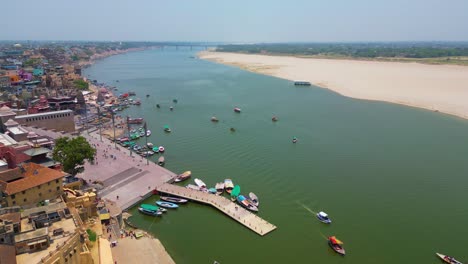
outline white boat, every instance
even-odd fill
[[[224,187],[226,191],[226,192],[230,194],[232,190],[234,187],[233,183],[231,179],[225,179],[224,182]]]
[[[148,148],[152,149],[154,145],[152,144],[154,143],[148,142],[147,145]]]
[[[445,262],[451,264],[463,264],[463,263],[457,260],[452,257],[438,253],[435,254]]]
[[[222,182],[220,183],[216,183],[215,188],[217,192],[216,193],[217,195],[221,195],[223,193],[224,189],[224,183]]]
[[[146,135],[148,138],[151,134],[151,131],[149,130],[146,131]]]
[[[249,195],[250,200],[257,208],[259,205],[259,201],[257,196],[252,192],[250,192]]]
[[[199,186],[201,188],[206,188],[206,184],[201,180],[197,178],[194,180],[198,187]]]
[[[190,184],[189,183],[186,187],[186,188],[194,190],[200,191],[200,187],[196,185]]]

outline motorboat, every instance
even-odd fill
[[[171,131],[170,127],[167,125],[165,125],[164,128],[164,132],[170,133]]]
[[[237,196],[237,201],[240,205],[249,210],[254,212],[258,212],[258,208],[250,202],[248,200],[245,196],[241,195]]]
[[[153,147],[152,150],[154,153],[159,153],[159,147]]]
[[[225,179],[224,183],[224,187],[227,193],[230,194],[231,194],[232,190],[234,187],[233,183],[231,179]]]
[[[170,107],[170,111],[173,111],[174,108],[171,106]]]
[[[218,122],[219,120],[214,116],[212,116],[211,119],[212,122]]]
[[[153,216],[158,216],[162,215],[162,211],[158,210],[161,209],[157,206],[149,204],[141,204],[139,208],[138,209],[141,213]]]
[[[209,187],[208,192],[212,194],[216,194],[217,192],[216,188],[210,188]]]
[[[185,180],[191,177],[191,171],[186,171],[183,173],[178,175],[174,180],[176,182],[180,182]]]
[[[148,138],[151,134],[151,131],[149,130],[146,131],[146,135]]]
[[[292,142],[295,143],[297,143],[298,139],[295,137],[294,136]]]
[[[230,195],[231,197],[231,199],[233,202],[236,201],[237,198],[240,194],[240,190],[241,190],[239,185],[235,185],[235,186],[232,191]]]
[[[160,105],[158,104],[155,105],[157,106],[155,107],[160,108]]]
[[[162,207],[168,208],[170,209],[174,209],[180,207],[177,204],[169,202],[163,201],[156,201],[156,204]]]
[[[317,217],[319,221],[323,222],[321,223],[330,224],[332,221],[331,220],[325,212],[321,211],[320,212],[316,214],[316,218]]]
[[[153,149],[153,145],[150,141],[149,143],[148,141],[147,146],[149,149]]]
[[[165,151],[165,148],[163,146],[159,146],[159,148],[158,149],[160,153],[161,151],[161,153]]]
[[[165,162],[165,160],[164,156],[160,156],[158,159],[158,165],[160,166],[164,166]]]
[[[188,200],[186,199],[175,197],[164,196],[160,196],[160,199],[168,202],[179,204],[183,204],[188,202]]]
[[[438,253],[436,253],[437,256],[442,259],[445,263],[452,264],[461,264],[463,263],[457,260],[452,257]]]
[[[178,100],[176,99],[171,100],[174,102],[172,103],[178,103]]]
[[[139,135],[141,136],[139,137],[143,137],[147,135],[146,134],[144,131],[141,131]]]
[[[241,111],[241,109],[237,107],[235,107],[234,110],[234,112],[240,113]]]
[[[201,180],[197,178],[193,181],[195,181],[196,185],[200,187],[201,188],[206,188],[206,184]]]
[[[221,195],[223,193],[224,189],[224,183],[220,182],[222,183],[216,183],[215,187],[217,191],[216,193],[217,195]]]
[[[278,121],[278,119],[275,115],[274,117],[273,115],[272,120],[274,122]]]
[[[252,192],[250,192],[249,195],[250,200],[257,208],[259,205],[259,201],[257,196]]]
[[[342,247],[343,243],[334,236],[332,236],[328,238],[328,243],[333,250],[337,253],[343,256],[345,255],[345,249]]]

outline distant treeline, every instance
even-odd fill
[[[385,57],[414,58],[431,58],[461,56],[468,56],[468,42],[457,42],[437,43],[425,42],[417,43],[403,42],[401,43],[313,43],[281,44],[249,44],[223,45],[217,47],[217,51],[230,52],[237,52],[257,54],[259,53],[274,54],[316,56],[321,56],[367,58]]]

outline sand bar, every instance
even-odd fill
[[[354,98],[389,102],[428,109],[442,112],[468,119],[468,67],[455,65],[432,65],[416,63],[345,60],[301,58],[284,56],[256,55],[207,51],[199,53],[199,58],[234,66],[250,71],[273,76],[289,80],[295,80],[308,81],[315,85],[332,90],[342,95]]]

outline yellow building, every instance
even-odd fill
[[[41,165],[33,163],[28,163],[20,167],[1,172],[0,173],[0,191],[4,193],[4,198],[2,202],[2,206],[14,206],[31,207],[42,201],[55,199],[62,194],[63,177],[67,175],[65,172],[47,168]]]

